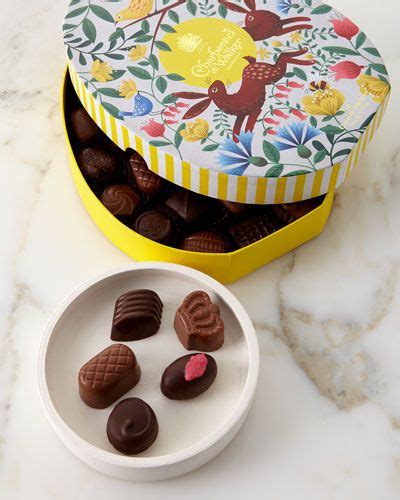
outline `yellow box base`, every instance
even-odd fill
[[[88,212],[96,224],[109,240],[129,256],[138,261],[159,261],[170,262],[185,265],[202,271],[223,283],[233,282],[317,236],[323,230],[331,210],[334,197],[334,191],[329,192],[320,206],[300,219],[265,238],[251,245],[233,252],[222,254],[213,254],[190,252],[165,246],[145,238],[123,224],[106,209],[92,191],[80,171],[72,148],[68,133],[65,116],[66,84],[68,80],[68,71],[64,75],[61,98],[62,108],[62,116],[71,172],[79,194]]]

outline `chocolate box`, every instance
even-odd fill
[[[226,254],[200,254],[167,247],[147,240],[119,222],[104,208],[83,179],[69,144],[70,163],[75,182],[85,205],[98,226],[124,252],[138,260],[160,260],[184,264],[203,270],[225,283],[235,280],[314,237],[323,229],[331,208],[335,191],[359,162],[361,155],[382,120],[390,92],[387,72],[379,53],[359,27],[331,7],[316,0],[295,3],[278,0],[267,5],[261,0],[210,3],[187,0],[167,1],[157,8],[153,1],[139,3],[131,0],[93,5],[73,0],[68,8],[63,28],[71,82],[84,107],[99,126],[121,149],[133,148],[144,158],[150,169],[173,183],[214,198],[245,203],[274,204],[301,201],[328,193],[321,205],[304,217],[248,247]]]

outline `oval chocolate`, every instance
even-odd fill
[[[217,365],[215,360],[210,355],[202,353],[196,353],[183,356],[177,359],[166,368],[162,376],[161,385],[161,391],[167,398],[175,400],[185,400],[195,398],[203,393],[211,386],[215,379],[217,374]]]

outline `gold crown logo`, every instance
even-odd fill
[[[184,35],[182,35],[178,38],[178,42],[177,44],[179,48],[183,51],[190,53],[195,51],[202,41],[202,39],[199,35],[192,33],[188,33]]]

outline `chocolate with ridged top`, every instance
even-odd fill
[[[135,455],[141,453],[152,445],[157,437],[158,433],[158,424],[156,416],[151,407],[145,402],[138,398],[127,398],[117,404],[110,414],[107,423],[107,435],[109,440],[113,447],[122,453],[128,455]]]
[[[105,182],[109,179],[116,173],[118,166],[118,161],[114,155],[103,149],[99,148],[87,147],[81,151],[78,157],[78,163],[83,174],[86,178],[92,181]]]
[[[140,367],[132,350],[127,346],[120,344],[113,344],[102,351],[80,368],[78,378],[79,388],[79,392],[82,399],[88,406],[100,409],[108,407],[138,383],[141,375]]]
[[[122,184],[118,185],[112,185],[107,187],[100,196],[100,200],[105,207],[115,216],[128,216],[133,214],[140,202],[140,197],[129,185]]]
[[[132,174],[136,182],[138,189],[143,193],[149,196],[153,196],[159,192],[163,185],[163,179],[159,176],[150,170],[147,165],[143,158],[135,151],[129,159],[129,167]]]
[[[175,400],[184,400],[196,398],[207,390],[211,386],[215,379],[217,374],[217,365],[214,359],[210,355],[201,353],[190,354],[180,357],[169,365],[163,373],[160,387],[162,392],[167,398]]]
[[[183,240],[181,247],[183,250],[195,252],[212,253],[225,253],[228,249],[228,245],[226,239],[222,236],[212,231],[202,231],[195,233],[188,236]]]
[[[320,196],[319,198],[315,198],[298,202],[284,204],[272,205],[271,209],[273,213],[281,223],[286,225],[291,223],[300,218],[306,215],[320,205],[322,200]]]
[[[86,111],[85,109],[81,108],[74,110],[71,114],[71,122],[72,128],[79,143],[83,145],[100,138],[104,135],[100,128],[99,128]]]
[[[180,341],[187,350],[198,350],[208,352],[214,351],[220,348],[224,341],[224,324],[221,318],[219,306],[212,303],[208,294],[203,291],[194,291],[186,297],[176,313],[174,323],[175,330]]]
[[[160,211],[154,210],[143,212],[136,220],[134,226],[135,231],[143,236],[156,242],[168,244],[173,241],[175,234],[175,227],[170,217],[166,214]]]
[[[278,226],[273,222],[268,214],[264,213],[253,216],[237,223],[230,228],[230,234],[240,248],[247,246],[271,234],[278,229]]]
[[[121,295],[116,301],[112,325],[111,339],[117,341],[130,341],[143,339],[153,335],[157,332],[160,327],[163,307],[162,301],[156,292],[149,290],[134,290]]]

